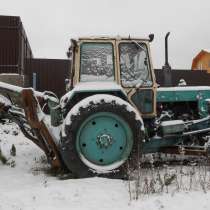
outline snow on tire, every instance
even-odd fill
[[[71,109],[66,118],[63,124],[60,146],[61,154],[64,162],[68,169],[78,177],[86,177],[98,174],[106,174],[106,176],[114,176],[118,177],[124,175],[126,176],[127,166],[134,168],[137,164],[138,156],[140,152],[141,146],[144,136],[144,132],[143,122],[141,118],[134,108],[127,102],[118,97],[104,94],[98,94],[86,98],[82,100]]]

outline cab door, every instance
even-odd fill
[[[146,41],[134,40],[125,40],[121,41],[117,41],[119,62],[119,72],[121,85],[125,90],[131,103],[136,106],[136,107],[143,117],[154,117],[156,114],[156,84],[154,74],[150,57],[149,45]]]

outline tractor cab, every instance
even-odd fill
[[[71,76],[71,89],[80,83],[86,83],[86,85],[97,82],[99,86],[102,86],[109,81],[111,89],[111,83],[118,84],[127,95],[127,100],[136,107],[143,117],[154,117],[156,108],[155,107],[156,102],[155,99],[156,86],[150,53],[149,43],[150,39],[115,38],[93,37],[95,38],[81,38],[77,41],[73,41],[70,49],[72,57]]]

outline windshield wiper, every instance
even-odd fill
[[[146,49],[140,45],[137,41],[133,40],[130,40],[134,43],[146,53],[147,53]]]

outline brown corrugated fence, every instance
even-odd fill
[[[33,57],[31,49],[24,29],[21,22],[20,17],[12,16],[0,16],[0,73],[13,73],[24,74],[24,62],[25,58],[29,58]]]
[[[40,91],[44,91],[46,90],[51,91],[55,93],[60,97],[65,93],[65,80],[66,78],[70,78],[70,62],[69,60],[59,59],[27,59],[25,69],[27,77],[28,75],[29,86],[33,87],[33,76],[36,81],[36,90]]]
[[[184,70],[186,69],[181,70],[176,69],[172,69],[171,71],[172,75],[172,86],[177,86],[179,83],[180,79],[184,79],[187,85],[190,86],[210,86],[210,74],[206,72],[208,71],[202,70],[193,71],[191,70]],[[164,85],[164,78],[163,73],[164,75],[164,70],[160,69],[155,69],[156,82],[161,86]]]

